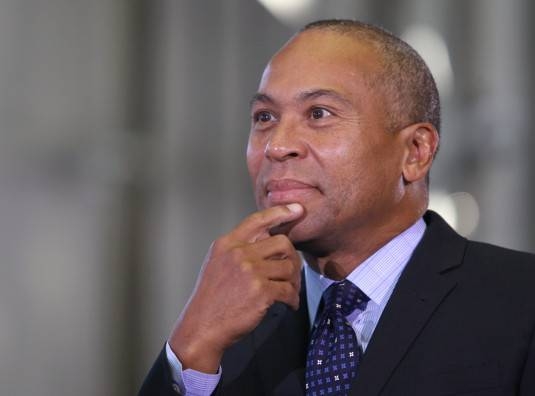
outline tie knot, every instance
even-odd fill
[[[358,287],[348,280],[344,280],[342,281],[333,283],[324,291],[323,295],[324,309],[335,313],[340,311],[345,317],[356,309],[364,311],[369,300],[369,299]]]

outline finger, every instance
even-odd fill
[[[304,208],[299,203],[293,203],[293,204],[271,207],[261,211],[256,212],[249,216],[233,230],[232,236],[242,241],[251,243],[269,237],[269,230],[274,227],[296,220],[301,217],[304,212]]]
[[[265,260],[257,263],[256,273],[262,278],[273,281],[286,281],[292,283],[296,288],[300,286],[301,276],[300,268],[295,267],[295,263],[288,259],[283,259],[279,260]]]
[[[242,245],[239,248],[243,250],[246,256],[257,259],[283,259],[288,258],[300,260],[297,251],[287,236],[283,235],[278,235],[272,236],[248,244]]]
[[[272,281],[270,284],[270,293],[272,297],[273,301],[278,301],[286,304],[290,306],[296,311],[299,307],[299,288],[296,288],[291,282]]]

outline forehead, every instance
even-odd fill
[[[264,72],[260,84],[259,91],[270,95],[287,96],[297,96],[301,92],[317,89],[325,89],[341,93],[345,96],[359,98],[364,94],[368,94],[368,83],[374,79],[380,67],[379,57],[370,45],[358,39],[354,36],[323,30],[311,30],[299,34],[287,43],[271,60]]]

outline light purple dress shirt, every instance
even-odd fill
[[[370,298],[365,311],[359,314],[355,312],[347,316],[348,320],[355,332],[359,343],[365,352],[381,315],[407,262],[424,234],[426,226],[423,219],[419,219],[416,223],[394,238],[370,256],[345,278],[357,286]],[[182,370],[182,365],[167,343],[166,351],[173,378],[182,395],[193,396],[206,396],[211,394],[219,382],[222,370],[220,367],[217,374],[206,374],[190,369]],[[304,270],[307,294],[307,300],[310,322],[312,326],[323,293],[334,281],[314,271],[304,261]]]

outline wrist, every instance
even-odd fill
[[[211,341],[208,337],[204,337],[197,332],[191,335],[185,334],[177,328],[172,333],[168,341],[171,348],[182,364],[183,370],[190,369],[209,374],[215,374],[219,371],[220,364],[224,349],[217,344],[217,342]]]

